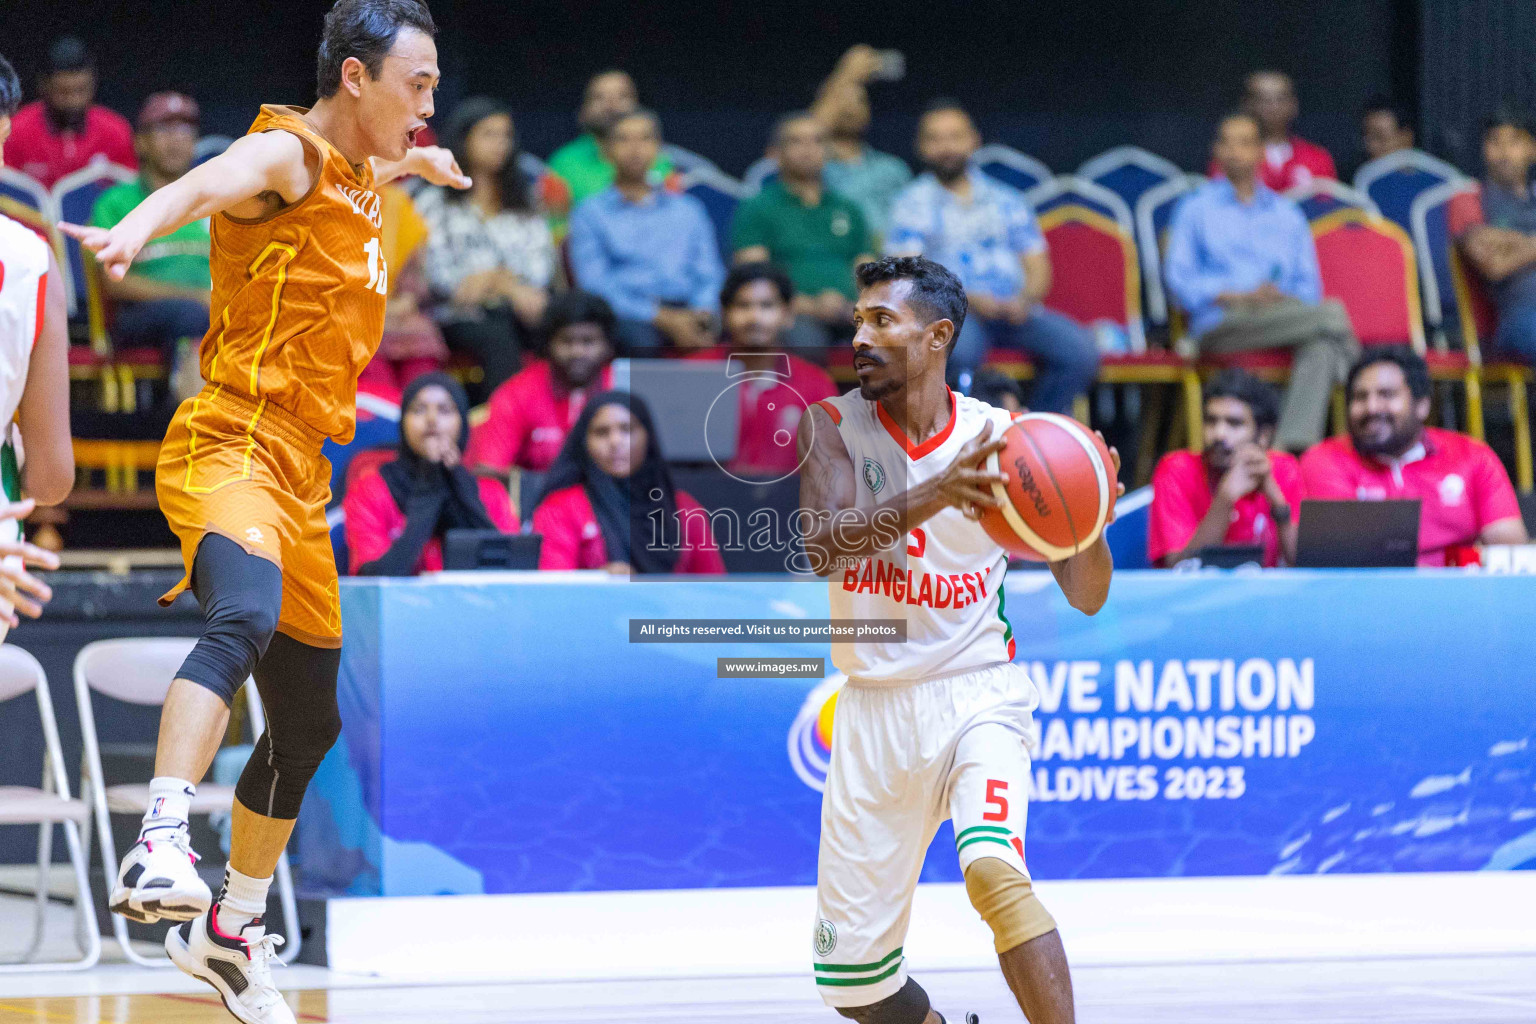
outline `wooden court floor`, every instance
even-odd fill
[[[1086,1024],[1351,1024],[1368,1021],[1398,1024],[1536,1024],[1536,957],[1473,957],[1461,958],[1082,968],[1075,973],[1080,1021]],[[820,1005],[806,979],[795,977],[485,985],[356,987],[358,979],[345,979],[345,986],[289,993],[299,1021],[344,1024],[658,1024],[665,1021],[692,1024],[831,1024],[842,1019]],[[216,1024],[230,1020],[213,994],[94,995],[6,998],[7,979],[0,978],[0,1024]],[[920,978],[951,1022],[975,1011],[984,1024],[1022,1021],[996,972],[928,972]]]

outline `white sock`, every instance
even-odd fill
[[[181,826],[189,820],[190,803],[196,792],[195,786],[186,780],[173,777],[154,777],[150,783],[150,800],[142,822],[140,838],[153,829]]]
[[[217,920],[219,931],[227,935],[240,937],[243,929],[257,919],[263,917],[266,911],[268,893],[273,877],[255,878],[240,873],[231,866],[226,866],[224,886],[219,898]]]

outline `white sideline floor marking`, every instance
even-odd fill
[[[1496,1005],[1536,1008],[1536,1000],[1524,999],[1513,997],[1482,994],[1413,986],[1396,986],[1393,991],[1403,994],[1440,997],[1438,998]]]

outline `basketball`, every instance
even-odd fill
[[[1104,442],[1091,430],[1068,416],[1046,413],[1022,413],[1004,431],[1005,449],[988,457],[983,468],[1008,475],[1007,484],[993,484],[994,493],[1005,502],[1001,508],[983,509],[980,521],[987,534],[1014,556],[1035,561],[1059,561],[1083,551],[1098,539],[1114,507],[1117,485],[1113,460]]]

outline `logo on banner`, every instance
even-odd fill
[[[797,776],[808,786],[818,792],[823,792],[830,762],[833,721],[838,693],[846,681],[846,675],[838,673],[820,683],[808,694],[791,727],[788,737],[788,753],[791,764]]]

